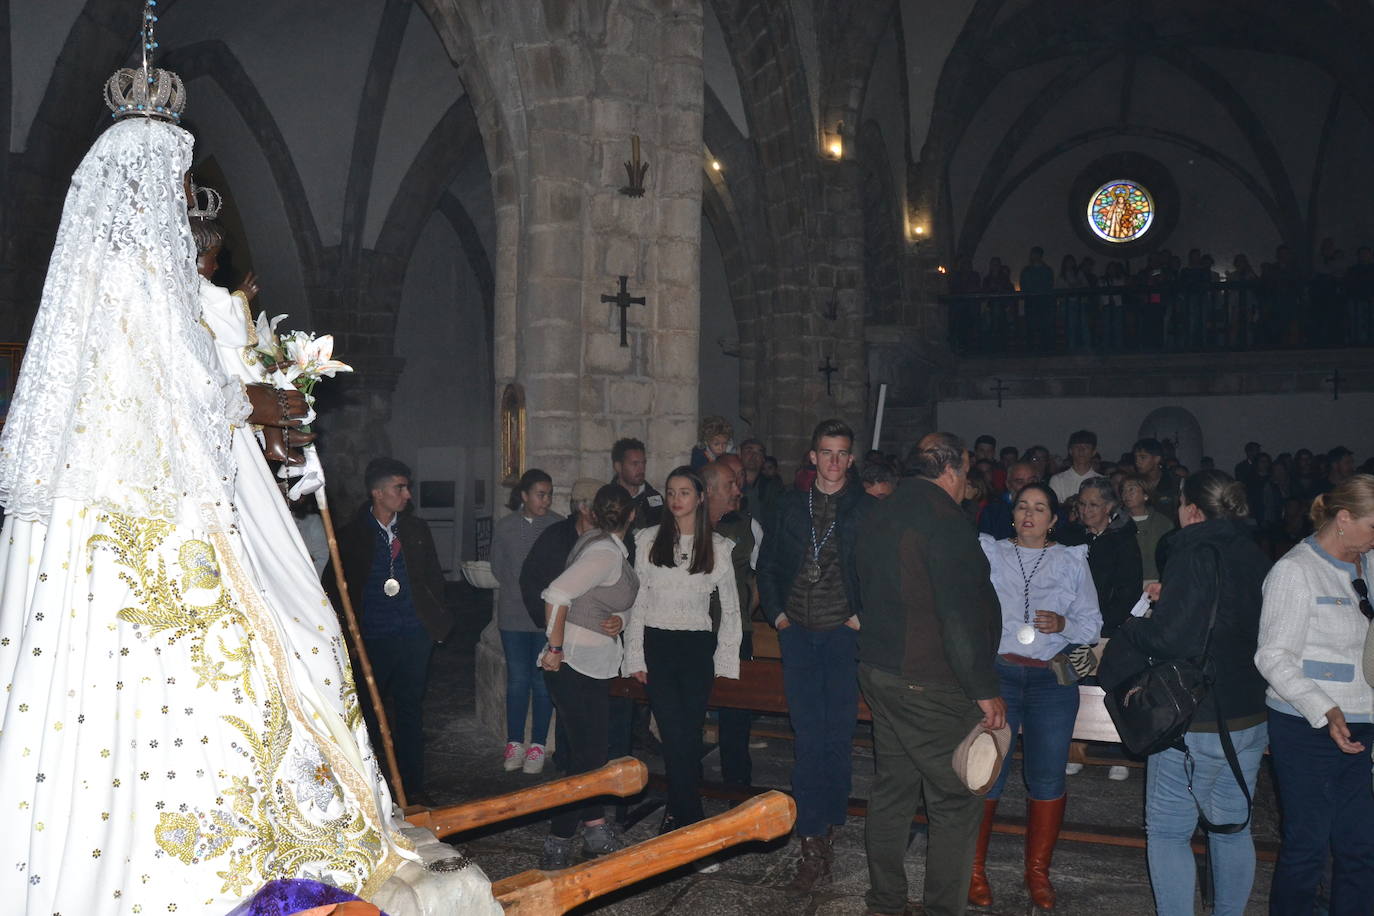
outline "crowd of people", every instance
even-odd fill
[[[1063,255],[1057,272],[1040,247],[1033,247],[1014,282],[1011,267],[995,256],[981,274],[966,256],[958,258],[948,275],[951,340],[958,349],[973,352],[1023,348],[1071,352],[1189,350],[1369,345],[1374,339],[1374,247],[1360,246],[1351,259],[1327,237],[1308,266],[1300,264],[1292,249],[1282,244],[1256,270],[1246,253],[1235,254],[1229,270],[1221,271],[1212,255],[1196,247],[1181,256],[1166,248],[1151,252],[1133,269],[1129,261],[1113,260],[1099,266],[1092,256]]]
[[[801,857],[790,887],[807,891],[831,881],[835,832],[845,824],[859,691],[873,711],[876,771],[865,829],[872,913],[902,913],[908,896],[903,862],[910,819],[923,800],[930,824],[924,911],[951,914],[994,901],[986,863],[992,824],[1005,784],[1018,767],[1027,797],[1024,881],[1035,908],[1055,908],[1050,868],[1076,764],[1069,760],[1082,683],[1117,684],[1153,659],[1206,657],[1216,686],[1181,744],[1149,759],[1145,786],[1149,867],[1159,913],[1192,913],[1195,871],[1189,842],[1200,821],[1209,829],[1216,913],[1243,913],[1255,874],[1248,806],[1265,748],[1271,750],[1282,809],[1282,848],[1270,894],[1272,913],[1310,913],[1331,851],[1330,913],[1365,913],[1374,895],[1374,808],[1368,752],[1374,745],[1374,662],[1365,646],[1373,615],[1365,586],[1374,538],[1374,476],[1343,447],[1268,455],[1253,441],[1231,474],[1204,457],[1195,471],[1180,464],[1169,443],[1143,438],[1116,461],[1104,459],[1091,430],[1074,432],[1062,460],[1040,444],[1022,450],[979,435],[971,449],[950,433],[927,435],[904,461],[875,451],[855,462],[853,432],[839,419],[819,424],[804,463],[789,485],[769,470],[765,444],[751,438],[734,447],[728,422],[707,417],[690,463],[670,470],[661,493],[645,481],[645,444],[623,438],[611,452],[612,481],[578,480],[570,509],[578,530],[559,537],[544,498],[547,474],[526,472],[493,544],[493,567],[520,586],[509,619],[542,627],[537,661],[565,725],[569,773],[603,764],[627,724],[604,682],[620,673],[643,682],[661,739],[669,792],[663,832],[698,821],[703,729],[713,679],[738,677],[755,624],[776,628],[795,743],[792,775]],[[577,830],[592,856],[623,844],[613,819],[594,806],[554,820],[541,863],[552,869],[570,862]],[[1020,764],[1008,752],[986,786],[972,787],[949,762],[972,728],[1021,734]],[[749,712],[720,711],[722,779],[749,786]],[[531,692],[527,674],[511,674],[511,724],[502,763],[531,759],[520,743]],[[506,648],[512,666],[530,667],[531,648]]]

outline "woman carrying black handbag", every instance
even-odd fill
[[[1208,832],[1216,916],[1244,913],[1253,881],[1256,860],[1249,825],[1249,800],[1267,741],[1264,681],[1254,665],[1264,579],[1270,564],[1242,521],[1248,513],[1244,487],[1222,471],[1208,470],[1188,476],[1181,489],[1179,515],[1182,528],[1172,541],[1170,558],[1152,616],[1127,620],[1110,643],[1099,668],[1099,680],[1108,692],[1160,660],[1199,660],[1211,681],[1210,694],[1202,700],[1182,740],[1188,751],[1173,746],[1149,757],[1146,781],[1147,854],[1157,911],[1161,916],[1193,913],[1196,868],[1190,842],[1201,815],[1212,824],[1241,825],[1230,832]],[[1227,758],[1216,709],[1220,708],[1239,769],[1247,785],[1242,789]]]

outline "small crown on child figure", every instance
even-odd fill
[[[192,180],[193,206],[188,209],[188,216],[208,220],[216,219],[222,208],[222,196],[212,188],[199,186]]]

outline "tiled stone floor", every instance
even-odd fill
[[[795,839],[747,845],[725,855],[721,871],[704,876],[685,868],[584,906],[576,912],[636,916],[662,913],[803,916],[846,916],[865,913],[863,895],[868,885],[861,818],[852,818],[837,837],[834,884],[805,896],[785,890],[800,853]],[[473,650],[479,631],[491,617],[488,597],[463,585],[450,588],[462,621],[452,639],[435,653],[426,705],[427,761],[430,795],[441,805],[507,792],[554,776],[551,765],[543,776],[504,773],[499,764],[503,738],[477,728],[474,709]],[[1058,912],[1067,916],[1083,914],[1153,914],[1144,849],[1060,841],[1051,874],[1059,894]],[[1068,822],[1140,829],[1143,821],[1143,770],[1134,769],[1126,782],[1108,781],[1105,767],[1091,767],[1069,780]],[[455,838],[454,842],[473,856],[493,880],[535,867],[548,821],[534,818]],[[983,914],[1023,914],[1029,904],[1021,884],[1022,838],[995,834],[988,859],[996,904]],[[786,739],[769,738],[767,747],[753,752],[756,785],[786,788],[792,747]],[[1277,840],[1276,808],[1267,772],[1262,772],[1255,813],[1256,838]],[[918,831],[913,836],[907,859],[913,899],[920,898],[926,835]],[[872,755],[866,748],[854,748],[854,797],[866,797],[872,777]],[[1265,913],[1272,865],[1260,861],[1248,913]],[[1014,777],[1003,800],[1002,810],[1017,816],[1024,814],[1023,792]],[[627,832],[633,841],[654,835],[661,815],[655,811]],[[718,756],[714,750],[705,759],[706,778],[718,779]],[[654,755],[642,756],[652,772],[662,773],[662,759]],[[759,725],[785,733],[786,720],[765,719]],[[725,810],[725,802],[706,800],[708,815]]]

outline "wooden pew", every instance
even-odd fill
[[[732,708],[777,715],[786,715],[788,711],[783,685],[782,665],[778,660],[756,658],[741,662],[739,679],[715,678],[708,705],[713,708]],[[1098,687],[1080,686],[1080,708],[1073,735],[1074,740],[1119,743],[1119,738],[1102,701],[1103,691]],[[648,702],[642,685],[630,678],[618,678],[611,681],[610,691],[613,696],[627,697],[642,702]],[[873,719],[871,711],[860,693],[857,714],[858,721],[869,722]]]
[[[775,790],[753,798],[730,811],[586,863],[556,872],[530,870],[492,884],[492,893],[508,914],[515,916],[555,916],[598,897],[744,842],[775,839],[790,832],[796,818],[795,802],[788,796]]]

